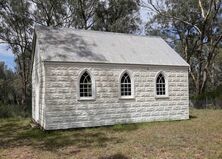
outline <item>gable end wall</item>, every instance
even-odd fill
[[[39,51],[43,51],[39,49],[38,40],[36,40],[35,43],[35,52],[33,61],[32,78],[32,119],[33,119],[39,124],[43,127],[44,127],[45,120],[44,116],[45,117],[44,113],[45,113],[44,109],[45,103],[45,95],[44,90],[45,86],[45,77],[44,64],[39,54]],[[38,86],[39,88],[39,112],[36,111],[36,90]],[[39,113],[39,120],[35,120],[37,119],[35,117],[37,113]],[[38,77],[39,85],[37,85],[37,76],[40,76]]]

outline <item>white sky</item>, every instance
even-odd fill
[[[8,46],[7,44],[0,44],[0,59],[1,61],[1,56],[8,57],[14,57],[14,55],[13,55],[11,50]]]

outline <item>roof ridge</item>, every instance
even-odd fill
[[[140,35],[131,33],[127,33],[113,32],[106,31],[90,30],[78,29],[70,27],[71,28],[65,27],[58,28],[54,27],[50,27],[40,26],[36,25],[34,28],[38,30],[39,28],[50,29],[51,31],[56,30],[54,31],[59,30],[65,31],[65,29],[68,30],[83,32],[90,32],[94,33],[107,34],[113,34],[117,35],[130,36],[140,37],[147,38],[158,38],[163,39],[159,36],[147,35]]]

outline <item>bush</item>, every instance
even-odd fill
[[[195,96],[191,97],[191,100],[194,105],[195,108],[214,108],[212,109],[222,108],[222,85],[221,85],[219,86],[215,89],[216,90],[208,91],[206,92],[197,96]]]
[[[31,115],[30,111],[25,111],[20,107],[22,106],[14,105],[5,105],[0,103],[0,118],[4,118],[15,117],[30,117]]]

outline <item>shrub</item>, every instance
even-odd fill
[[[30,111],[25,111],[20,107],[22,106],[14,105],[9,105],[1,104],[0,102],[0,118],[4,118],[15,117],[30,117],[31,115]]]
[[[194,107],[197,108],[211,108],[215,109],[218,108],[222,108],[222,85],[221,85],[219,86],[214,90],[210,91],[208,91],[206,92],[197,96],[195,96],[191,97],[191,101],[194,103]]]

